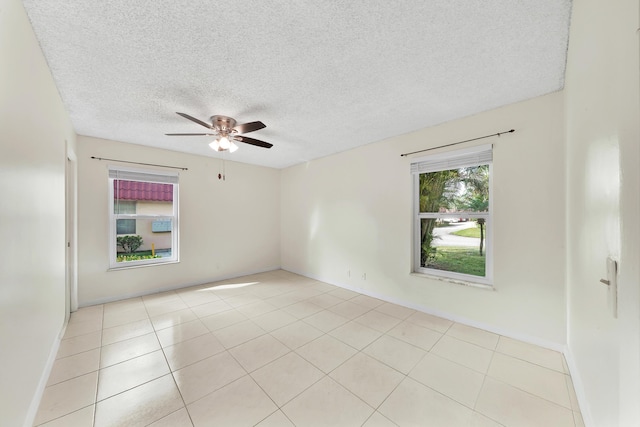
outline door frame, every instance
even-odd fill
[[[66,143],[65,192],[65,239],[66,252],[65,261],[66,265],[65,272],[65,319],[68,320],[70,313],[78,310],[77,285],[77,260],[78,256],[77,245],[77,156],[67,140]]]

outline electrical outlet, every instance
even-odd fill
[[[363,273],[362,276],[362,280],[366,280],[366,273]]]

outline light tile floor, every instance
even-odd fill
[[[190,288],[84,308],[72,314],[36,418],[37,426],[175,426],[502,426],[583,426],[568,370],[561,354],[279,270]]]

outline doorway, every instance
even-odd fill
[[[65,323],[69,321],[70,313],[78,309],[77,296],[77,159],[75,154],[67,142],[67,157],[65,174],[66,226],[66,247],[65,296]]]

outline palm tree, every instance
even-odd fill
[[[420,212],[439,212],[441,208],[479,212],[488,212],[489,190],[489,165],[484,165],[419,174],[419,205]],[[436,219],[421,219],[421,266],[426,266],[429,260],[433,260],[437,251],[432,243],[437,237],[432,234],[436,224]],[[481,237],[479,251],[482,256],[484,245],[484,229],[485,223],[484,219],[480,218],[476,221],[480,228]]]
[[[420,174],[419,179],[419,205],[420,212],[438,212],[441,207],[445,207],[449,205],[457,187],[456,180],[458,176],[458,170],[446,170],[436,172]],[[436,219],[421,219],[421,266],[426,266],[428,261],[434,259],[436,251],[432,244],[434,239],[438,238],[432,234],[436,223]]]
[[[486,212],[489,208],[489,165],[481,165],[473,167],[460,169],[461,180],[464,184],[466,192],[460,198],[458,202],[461,207],[466,210],[476,212]],[[485,218],[477,218],[477,224],[480,229],[480,236],[479,253],[483,256],[484,240],[484,234]]]

